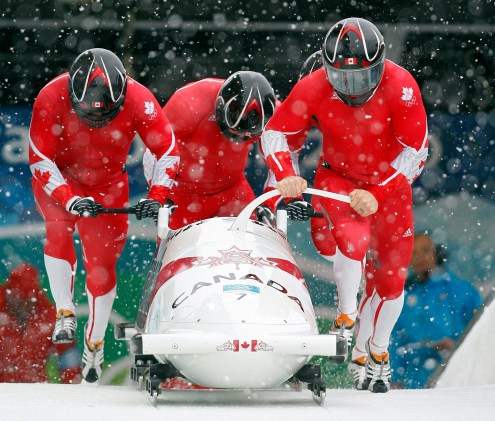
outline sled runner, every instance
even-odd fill
[[[115,329],[115,338],[128,341],[130,352],[136,357],[131,372],[131,378],[144,387],[154,401],[162,391],[162,383],[179,376],[199,387],[229,389],[269,389],[278,387],[288,381],[297,386],[306,383],[316,399],[322,405],[325,397],[325,386],[319,366],[307,364],[312,356],[324,356],[343,361],[347,355],[347,342],[343,337],[333,334],[319,334],[314,311],[308,289],[287,241],[287,213],[282,210],[277,211],[276,227],[250,219],[251,214],[258,205],[279,194],[276,190],[264,194],[256,199],[243,210],[238,217],[218,217],[193,223],[177,230],[168,229],[168,209],[161,208],[158,218],[158,245],[144,286],[135,324],[118,324]],[[305,192],[349,202],[349,197],[308,188]]]

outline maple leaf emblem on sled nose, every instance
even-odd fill
[[[277,267],[277,264],[261,257],[255,257],[251,255],[252,250],[242,250],[234,246],[227,250],[218,250],[222,257],[211,256],[200,259],[192,263],[195,266],[201,266],[206,265],[213,267],[228,264],[235,264],[238,270],[240,264],[247,264],[259,267],[266,266]]]

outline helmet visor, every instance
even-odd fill
[[[383,59],[369,67],[357,69],[342,69],[334,68],[324,60],[324,65],[329,82],[336,91],[346,96],[359,96],[364,95],[375,89],[380,82],[383,72],[385,57]]]
[[[217,110],[219,114],[217,117],[217,121],[225,136],[230,140],[236,142],[245,142],[257,139],[260,136],[264,126],[273,113],[274,105],[270,98],[263,101],[253,100],[242,107],[241,102],[237,100],[237,96],[234,96],[224,105],[223,100],[218,100],[217,105]]]
[[[74,94],[71,97],[73,107],[78,116],[87,124],[93,127],[101,127],[109,123],[119,112],[123,104],[125,98],[126,86],[125,80],[120,84],[114,87],[119,89],[112,90],[112,85],[108,86],[102,78],[95,78],[90,85],[85,87],[84,92],[84,96],[80,99],[76,97],[75,90],[73,90]],[[119,91],[117,99],[114,98],[115,91]]]
[[[234,104],[226,114],[225,119],[228,126],[233,130],[240,132],[248,132],[258,134],[262,131],[262,120],[259,114],[256,110],[252,110],[248,112],[241,115],[242,110],[238,109],[238,104]]]
[[[241,118],[237,125],[233,126],[234,125],[226,126],[229,128],[224,133],[230,141],[239,142],[245,142],[253,140],[260,136],[263,128],[262,121],[258,114],[254,111],[251,111],[245,116]]]

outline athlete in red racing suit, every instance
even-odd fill
[[[322,155],[314,182],[315,188],[351,196],[350,204],[319,197],[318,202],[327,220],[312,223],[314,243],[323,255],[333,256],[339,303],[338,314],[333,326],[350,341],[357,314],[356,297],[363,272],[366,278],[366,291],[360,305],[360,329],[349,367],[355,377],[357,389],[369,388],[373,392],[387,392],[390,387],[390,369],[387,349],[391,332],[402,309],[404,282],[413,247],[413,220],[411,184],[421,171],[427,156],[427,121],[418,86],[411,74],[404,69],[385,59],[385,48],[382,36],[374,25],[362,19],[351,18],[338,22],[328,33],[322,47],[323,67],[300,80],[269,122],[262,137],[262,148],[268,164],[278,179],[277,187],[285,197],[298,197],[308,184],[292,170],[290,151],[300,150],[299,134],[315,124],[322,133]],[[301,200],[295,206],[294,215],[307,216],[309,204]],[[332,236],[317,233],[326,226],[331,228]]]
[[[69,73],[65,73],[52,80],[39,93],[34,104],[30,133],[29,157],[32,174],[32,185],[38,209],[46,223],[45,263],[51,290],[58,310],[53,342],[69,342],[73,340],[75,327],[75,309],[73,298],[76,255],[72,238],[76,225],[81,239],[86,276],[86,288],[90,313],[85,329],[86,344],[93,351],[98,351],[99,362],[103,362],[103,340],[116,292],[116,263],[125,245],[128,226],[127,214],[98,214],[102,207],[122,207],[128,205],[129,195],[128,178],[125,167],[131,143],[137,133],[158,159],[147,198],[135,206],[138,219],[155,216],[157,208],[163,205],[173,184],[179,164],[179,153],[171,127],[159,104],[149,90],[127,76],[120,60],[107,49],[91,49],[81,54],[75,61]],[[99,376],[93,371],[89,378],[83,367],[83,378],[90,382],[98,381]],[[98,373],[102,364],[97,364],[95,368]]]
[[[197,221],[217,216],[236,216],[249,203],[255,198],[253,191],[246,178],[244,172],[252,145],[259,139],[262,129],[273,113],[277,102],[271,86],[261,74],[247,71],[235,72],[229,79],[206,78],[186,85],[173,94],[164,107],[164,111],[173,127],[179,145],[181,158],[176,188],[172,191],[170,196],[177,207],[170,219],[170,228],[175,229]],[[147,150],[143,159],[145,176],[148,180],[156,164],[156,158]],[[261,213],[271,219],[279,197],[266,202],[255,211],[257,215]],[[265,192],[274,188],[276,183],[273,173],[269,172],[265,187]]]

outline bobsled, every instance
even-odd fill
[[[319,334],[314,309],[306,283],[293,255],[287,239],[287,214],[285,210],[277,211],[276,226],[251,219],[251,215],[258,205],[280,193],[275,190],[257,197],[236,217],[217,217],[193,223],[177,230],[168,227],[169,214],[166,208],[160,208],[157,225],[158,235],[157,246],[144,287],[135,322],[115,325],[115,339],[128,341],[130,353],[135,356],[135,362],[131,368],[131,378],[147,391],[153,400],[163,391],[162,383],[174,377],[181,377],[200,387],[216,389],[272,389],[288,383],[299,385],[306,384],[321,405],[324,401],[326,390],[319,366],[307,363],[314,356],[324,356],[342,363],[347,356],[347,340],[338,334]],[[305,192],[348,202],[349,197],[308,188]]]

